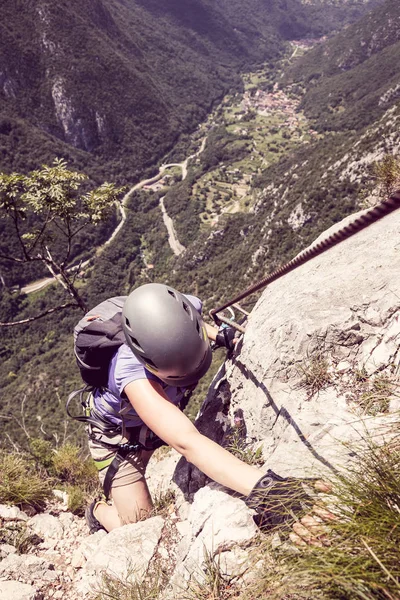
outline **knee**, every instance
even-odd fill
[[[117,512],[121,525],[133,524],[146,519],[150,517],[152,513],[153,507],[151,506],[144,507],[140,507],[137,505],[131,507],[127,510]]]

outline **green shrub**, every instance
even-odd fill
[[[84,516],[85,508],[87,504],[87,497],[84,491],[81,487],[75,486],[69,486],[65,489],[68,495],[68,510],[74,514],[80,516]]]
[[[52,468],[54,456],[53,445],[48,441],[44,440],[40,438],[34,438],[30,440],[30,449],[31,453],[38,463],[42,466],[48,471]]]
[[[43,478],[37,471],[33,463],[20,454],[0,452],[0,502],[15,505],[22,507],[27,506],[31,506],[37,510],[43,509],[47,501],[52,495],[52,490],[49,481]]]
[[[67,443],[60,447],[54,454],[53,463],[54,473],[61,481],[71,485],[82,485],[88,490],[97,487],[98,483],[98,474],[94,462],[90,459],[83,459],[81,449],[75,445]]]

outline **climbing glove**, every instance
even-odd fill
[[[261,477],[250,493],[244,500],[248,507],[254,509],[257,514],[255,520],[258,526],[262,529],[270,529],[285,522],[292,520],[294,516],[308,509],[310,504],[310,499],[305,490],[300,479],[289,477],[286,478],[279,476],[269,469],[266,474]]]
[[[219,331],[216,337],[215,348],[221,347],[225,347],[229,352],[233,351],[235,347],[235,343],[234,341],[236,333],[236,330],[232,327],[227,326],[223,326]]]

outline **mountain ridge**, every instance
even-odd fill
[[[335,131],[317,132],[318,120],[303,120],[291,129],[284,119],[259,115],[256,108],[243,109],[242,93],[233,91],[228,102],[236,102],[231,108],[224,102],[192,138],[194,149],[207,136],[205,151],[190,163],[187,179],[166,190],[136,192],[127,206],[127,220],[122,233],[95,260],[95,266],[83,272],[82,290],[89,305],[94,305],[111,295],[127,293],[133,287],[152,280],[161,281],[204,298],[206,310],[263,276],[293,256],[325,229],[359,207],[364,195],[372,196],[376,185],[371,176],[370,166],[387,152],[395,152],[398,147],[400,108],[395,104],[377,118],[372,115],[368,125],[360,124],[357,130],[349,130],[346,122]],[[38,409],[51,427],[62,428],[63,414],[61,409],[53,410],[55,393],[64,398],[78,383],[74,365],[70,334],[78,317],[73,311],[19,329],[17,344],[14,331],[4,329],[0,350],[3,360],[0,370],[3,393],[2,408],[11,411],[14,400],[28,394],[27,408],[31,423]],[[25,318],[34,311],[40,312],[64,301],[62,291],[53,285],[50,290],[33,296],[18,295],[8,287],[2,289],[0,309],[3,321]],[[245,84],[255,95],[259,88],[272,89],[281,83],[281,73],[294,53],[292,48],[280,65],[268,63],[263,84],[258,73],[249,75],[253,85]],[[161,195],[166,195],[165,206],[174,223],[179,239],[187,248],[178,258],[171,251],[159,204]],[[227,186],[232,193],[243,184],[242,175],[246,175],[246,197],[234,197],[236,206],[232,214],[224,211]],[[288,83],[285,89],[286,97],[295,96],[300,103],[303,96],[296,91],[296,84]],[[97,245],[92,238],[81,243],[79,251]],[[256,148],[265,142],[267,148],[260,158],[253,154]],[[153,269],[144,267],[143,255]],[[226,182],[222,189],[220,179],[223,174]],[[14,431],[18,428],[13,421],[10,426]]]
[[[248,6],[234,0],[225,0],[217,6],[208,0],[170,1],[95,0],[91,3],[73,1],[54,4],[45,0],[34,2],[22,1],[17,22],[14,2],[5,0],[2,6],[2,39],[0,46],[0,111],[4,121],[0,125],[0,168],[27,171],[38,166],[39,148],[44,147],[40,161],[44,162],[57,153],[101,180],[106,173],[121,182],[134,181],[164,155],[182,132],[192,130],[204,118],[212,103],[222,97],[229,87],[240,85],[237,73],[245,64],[263,61],[276,57],[283,50],[284,40],[291,36],[311,34],[313,30],[329,30],[328,22],[320,8],[304,6],[297,0],[289,0],[283,5],[277,0],[252,0]]]

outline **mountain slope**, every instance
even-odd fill
[[[127,293],[132,287],[151,280],[166,281],[184,291],[195,293],[205,300],[207,310],[290,258],[323,230],[359,206],[361,193],[370,189],[368,166],[388,149],[398,148],[400,110],[397,106],[389,109],[377,120],[373,118],[357,132],[344,128],[332,134],[311,137],[306,133],[296,148],[290,147],[280,159],[252,174],[248,204],[240,203],[235,214],[220,214],[216,224],[202,220],[203,203],[196,184],[200,176],[208,177],[210,171],[224,164],[227,168],[247,154],[251,165],[252,143],[247,134],[247,119],[255,118],[251,111],[226,134],[211,123],[195,134],[194,141],[198,149],[200,137],[208,136],[205,152],[190,163],[188,178],[171,189],[165,204],[188,250],[178,258],[171,253],[159,205],[159,194],[143,191],[132,196],[124,229],[95,261],[94,268],[86,271],[81,287],[90,306],[109,296]],[[61,429],[64,416],[61,404],[55,398],[63,398],[79,384],[73,358],[71,331],[79,316],[71,312],[48,318],[17,330],[2,330],[0,377],[3,393],[0,404],[3,413],[12,412],[26,394],[25,410],[27,419],[33,428],[48,427],[50,432]],[[23,318],[63,302],[63,293],[54,286],[49,291],[26,297],[4,289],[0,301],[1,320]],[[185,56],[198,56],[203,69],[210,59],[210,42],[198,40],[196,32],[190,34],[191,46],[184,55],[184,33],[174,29],[182,54],[178,57],[182,68],[173,76],[184,77],[184,66],[189,76],[201,81],[190,62],[183,65]],[[91,152],[79,150],[83,165],[86,156],[95,164],[96,154],[103,158],[104,170],[125,170],[131,180],[134,172],[118,143],[113,142],[118,154],[114,163],[107,157],[106,142]],[[150,68],[169,67],[166,59],[159,63],[154,52],[145,53],[145,45],[136,46],[130,37],[126,44],[133,56],[142,52],[144,61],[135,63],[143,78]],[[204,90],[196,88],[200,99],[194,99],[195,93],[182,87],[180,100],[172,100],[172,85],[161,92],[158,107],[184,105],[184,95],[192,94],[192,109],[198,111]],[[211,70],[204,82],[225,73],[226,78],[220,85],[228,84],[232,71],[232,54],[225,54],[226,63],[219,54],[221,62]],[[77,49],[74,61],[64,63],[64,78],[78,77],[84,63]],[[115,32],[106,15],[95,31],[104,44]],[[110,56],[100,56],[98,62],[103,66],[123,56],[123,47],[113,53],[115,41],[110,44]],[[138,4],[126,1],[112,4],[121,15]],[[159,40],[165,44],[165,57],[176,57],[167,53],[170,40],[158,30]],[[141,33],[141,40],[153,39],[155,33],[147,27]],[[141,128],[151,148],[153,143],[150,126]],[[172,35],[170,15],[162,13],[166,30]],[[74,21],[71,34],[83,37],[78,22]],[[7,426],[17,436],[22,437],[15,420]],[[29,99],[33,111],[39,111],[42,103]],[[50,139],[48,150],[55,139],[41,129],[42,139]],[[118,104],[112,104],[111,118],[118,117]],[[274,84],[280,82],[280,70],[276,69]],[[5,136],[10,140],[16,133],[6,129]],[[294,93],[295,86],[288,82],[287,93]],[[312,88],[308,81],[300,81],[301,86]],[[270,60],[270,70],[274,73],[275,61]],[[146,262],[154,264],[154,269],[146,269]],[[38,413],[43,419],[40,423],[35,419]],[[16,152],[19,141],[13,138]],[[130,156],[134,162],[135,156],[133,147]],[[165,137],[169,131],[167,125],[163,130]],[[93,89],[93,107],[97,100]],[[363,84],[368,85],[367,72]],[[17,110],[11,102],[9,109]]]
[[[246,3],[230,0],[215,3],[210,0],[90,0],[53,3],[47,0],[23,1],[17,7],[12,0],[4,0],[1,9],[0,67],[0,169],[26,170],[37,167],[38,159],[48,161],[58,153],[100,179],[107,173],[123,182],[135,180],[144,168],[152,166],[171,146],[181,132],[191,130],[203,118],[213,102],[222,96],[228,87],[239,84],[238,71],[245,66],[276,57],[282,51],[284,39],[324,33],[338,25],[338,19],[329,20],[334,13],[344,19],[349,10],[348,4],[332,7],[329,16],[320,6],[303,5],[298,0],[250,0]]]
[[[301,104],[308,116],[316,120],[320,129],[360,129],[380,116],[397,101],[400,96],[399,76],[400,50],[400,4],[395,0],[389,0],[325,44],[315,48],[301,59],[290,69],[285,78],[285,84],[301,82],[307,89]]]

